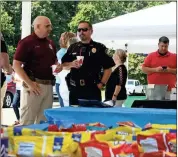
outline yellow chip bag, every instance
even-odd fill
[[[107,132],[105,133],[113,132],[114,134],[123,135],[129,135],[130,134],[135,135],[136,133],[141,131],[141,128],[137,128],[128,126],[120,126],[115,128],[105,131]]]
[[[161,133],[169,133],[169,130],[164,130],[154,129],[151,129],[142,131],[136,133],[136,135],[140,134],[145,135],[151,135]]]
[[[177,126],[173,124],[151,124],[151,128],[156,129],[164,130],[167,129],[165,130],[173,129],[177,129]]]
[[[13,136],[15,137],[11,137],[12,147],[13,145],[11,154],[15,154],[18,156],[32,157],[37,157],[46,156],[44,157],[51,156],[60,156],[73,157],[78,147],[78,143],[72,141],[70,137],[65,137],[55,136],[45,136],[41,137],[35,136]]]

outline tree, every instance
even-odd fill
[[[149,7],[166,3],[169,3],[167,2],[154,2],[138,1],[136,2],[122,1],[82,1],[78,4],[77,8],[76,15],[74,16],[69,24],[69,26],[72,31],[76,31],[76,27],[77,27],[79,21],[84,20],[90,21],[93,24],[110,19],[115,17],[121,15],[139,10],[145,8]]]
[[[72,16],[74,16],[76,8],[78,2],[72,1],[53,1],[47,0],[49,1],[38,1],[32,2],[32,21],[36,16],[40,15],[49,17],[53,26],[53,30],[50,36],[53,39],[57,46],[59,45],[58,43],[60,34],[66,31],[69,31],[68,23],[70,22]]]
[[[13,23],[12,20],[13,20],[11,16],[8,15],[10,14],[6,11],[5,10],[4,6],[3,5],[4,2],[2,2],[1,5],[1,11],[0,9],[1,15],[1,32],[2,32],[4,37],[6,41],[6,43],[8,47],[8,51],[10,58],[11,63],[12,63],[13,53],[14,50],[12,45],[11,47],[8,45],[12,44],[13,39],[10,37],[14,36],[15,33],[14,32],[15,28]]]
[[[32,1],[32,22],[36,16],[41,15],[42,15],[46,16],[50,18],[54,27],[50,37],[54,40],[54,41],[58,46],[59,35],[64,32],[69,30],[68,24],[71,20],[71,19],[75,14],[76,7],[78,3],[79,2],[73,1],[69,1],[71,2],[65,1],[51,1],[47,0],[49,1]],[[1,29],[3,32],[6,42],[8,46],[11,61],[12,63],[13,56],[19,40],[21,39],[21,28],[22,8],[22,1],[5,1],[1,2]]]
[[[146,57],[140,54],[129,54],[129,63],[128,68],[129,66],[128,73],[128,78],[131,79],[135,79],[139,80],[142,84],[147,84],[146,74],[143,73],[141,69],[141,67],[144,61],[145,58]]]

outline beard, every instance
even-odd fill
[[[80,39],[82,40],[80,41],[85,41],[86,40],[86,36],[82,34],[78,36],[81,38]]]

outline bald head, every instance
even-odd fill
[[[52,29],[52,27],[51,22],[49,18],[45,16],[38,16],[34,19],[33,23],[34,29],[35,34],[40,38],[44,38],[48,36]]]

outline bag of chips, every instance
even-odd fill
[[[164,134],[166,133],[150,134],[151,135],[147,134],[147,135],[143,132],[137,135],[137,140],[138,144],[142,147],[145,153],[150,152],[155,152],[162,151],[171,152],[175,153],[176,150],[175,149],[177,148],[176,141],[176,134],[174,133],[168,133]]]

